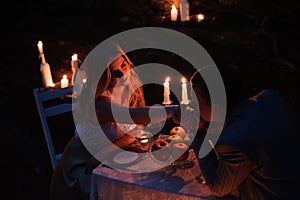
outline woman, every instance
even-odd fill
[[[108,155],[113,148],[111,148],[111,142],[120,148],[125,147],[134,142],[135,138],[131,133],[139,129],[146,124],[159,122],[171,117],[173,112],[178,111],[180,107],[176,106],[151,108],[152,119],[148,116],[150,107],[146,107],[143,93],[140,81],[134,70],[131,62],[118,45],[113,51],[116,52],[113,57],[108,60],[108,64],[96,87],[96,91],[93,93],[91,84],[95,84],[94,81],[98,79],[95,73],[88,74],[88,81],[86,87],[82,90],[78,108],[81,118],[76,121],[76,135],[67,144],[53,176],[50,191],[50,199],[56,200],[61,199],[89,199],[91,178],[91,172],[100,162],[92,156],[90,152],[99,153],[103,156]],[[94,102],[96,114],[96,121],[90,118],[93,107],[85,108],[90,102]],[[99,124],[102,129],[104,134],[108,138],[102,137],[95,133],[99,132]],[[119,117],[116,123],[113,113],[116,113]],[[86,101],[86,97],[91,98],[94,96],[96,101],[90,100]],[[126,117],[129,109],[131,118]],[[86,144],[89,145],[87,150]]]

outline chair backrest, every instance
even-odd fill
[[[70,101],[71,97],[69,98],[65,98],[72,94],[73,86],[68,86],[70,87],[45,90],[44,89],[36,88],[33,90],[34,92],[35,99],[39,114],[42,126],[48,149],[53,170],[55,169],[60,158],[62,152],[56,154],[56,149],[55,149],[51,133],[50,132],[48,121],[49,117],[55,116],[70,112],[72,111],[72,101]],[[68,101],[64,99],[70,99]]]

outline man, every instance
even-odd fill
[[[271,88],[262,91],[250,98],[242,99],[239,90],[240,85],[237,81],[235,74],[236,72],[232,70],[225,70],[221,72],[224,82],[228,103],[227,107],[228,109],[225,125],[218,141],[215,145],[215,151],[212,150],[209,154],[204,157],[199,159],[201,169],[207,184],[215,196],[222,197],[228,195],[232,195],[242,199],[295,199],[300,197],[300,165],[298,161],[300,151],[299,138],[300,122],[299,117],[294,110],[280,94],[278,90]],[[191,80],[195,92],[200,103],[201,118],[210,123],[216,122],[210,118],[210,110],[211,106],[208,93],[204,83],[199,73]],[[207,107],[202,110],[201,107]]]

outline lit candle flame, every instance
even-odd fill
[[[73,61],[77,61],[78,59],[78,55],[77,54],[73,54],[71,58],[72,58]]]
[[[205,17],[204,14],[198,14],[197,17],[197,19],[200,23],[203,19],[204,20]]]
[[[38,46],[39,53],[43,53],[43,45],[42,41],[38,41],[37,47]]]
[[[186,83],[186,79],[184,77],[181,79],[182,83]]]
[[[165,82],[169,82],[170,81],[170,77],[166,77]]]

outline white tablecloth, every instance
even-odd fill
[[[220,199],[213,196],[208,187],[208,186],[202,183],[203,179],[195,153],[191,149],[188,161],[181,165],[170,165],[154,172],[142,173],[130,173],[106,167],[107,166],[100,166],[94,169],[92,176],[91,200],[114,200],[112,199],[118,200],[122,199],[131,200],[136,200],[140,199],[145,200],[163,200],[168,199],[177,200],[186,199],[184,200],[205,199]],[[231,196],[225,199],[233,199]]]

